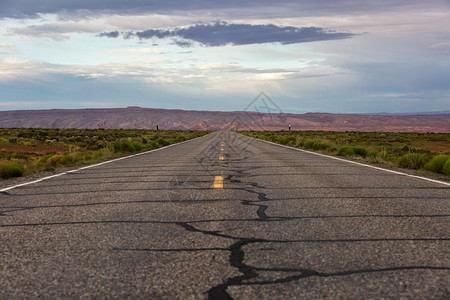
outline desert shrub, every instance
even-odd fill
[[[137,152],[142,150],[142,146],[136,143],[134,143],[127,139],[122,139],[124,140],[117,141],[113,143],[113,148],[114,152]]]
[[[5,138],[0,138],[0,144],[4,144],[5,145],[9,144],[9,140]]]
[[[331,152],[336,152],[337,151],[337,147],[333,146],[328,146],[326,149],[326,151]]]
[[[379,156],[380,158],[379,152],[375,151],[376,150],[371,150],[370,152],[369,150],[366,157],[368,157],[370,162],[373,163],[379,163]]]
[[[379,152],[378,155],[379,157],[383,159],[388,160],[391,158],[389,154],[386,150],[383,150]]]
[[[55,167],[59,164],[60,164],[63,158],[63,156],[61,155],[53,155],[52,157],[48,158],[46,162],[46,166],[50,166]]]
[[[279,137],[278,142],[279,143],[285,145],[287,144],[287,138],[285,137]]]
[[[302,138],[299,142],[297,146],[298,147],[305,147],[306,142],[306,138]]]
[[[97,150],[99,151],[94,151],[92,154],[94,158],[99,158],[103,156],[104,152]]]
[[[379,154],[376,150],[370,150],[372,151],[368,151],[367,156],[367,157],[372,158],[376,158],[380,155]]]
[[[313,145],[315,141],[311,140],[307,140],[304,144],[304,148],[308,149],[312,149]]]
[[[133,152],[138,152],[142,150],[142,145],[136,143],[132,143],[133,147]]]
[[[322,142],[318,141],[313,141],[312,146],[311,144],[311,149],[316,150],[321,150],[326,148],[326,147]]]
[[[164,147],[165,146],[169,145],[170,143],[170,142],[163,138],[160,138],[155,141],[160,145]]]
[[[57,154],[55,153],[57,152],[50,152],[48,153],[38,160],[37,164],[40,165],[42,165],[46,163],[48,159]]]
[[[434,156],[425,166],[425,169],[437,173],[441,173],[446,162],[446,161],[450,159],[450,156],[441,154],[441,155]]]
[[[337,155],[340,156],[351,156],[355,155],[355,153],[352,147],[348,146],[342,146],[340,147],[339,147]]]
[[[11,154],[11,158],[14,159],[25,159],[29,158],[23,153],[20,153],[12,152]]]
[[[6,179],[16,177],[20,177],[24,175],[25,170],[23,166],[17,163],[13,162],[10,162],[0,166],[0,177],[4,179]]]
[[[270,137],[270,141],[274,142],[278,142],[279,141],[279,137],[275,135],[271,135]]]
[[[286,143],[284,144],[289,145],[295,145],[296,143],[296,138],[293,136],[288,136],[286,139]]]
[[[442,169],[442,173],[446,174],[444,175],[450,176],[450,159],[448,159],[444,165]]]
[[[353,146],[352,148],[356,155],[363,156],[361,157],[366,157],[368,152],[364,147],[357,146]]]
[[[399,166],[404,168],[413,169],[419,169],[423,167],[427,162],[427,158],[424,154],[414,153],[408,153],[400,158],[398,162]]]
[[[152,149],[156,149],[160,147],[160,145],[155,141],[154,141],[150,142],[150,143],[146,145],[146,148]]]
[[[180,135],[178,135],[175,139],[174,141],[177,143],[185,141],[186,139],[184,136]]]
[[[75,161],[74,162],[74,157],[72,155],[68,154],[64,154],[61,159],[61,161],[60,161],[62,165],[67,166],[73,165]]]
[[[104,142],[99,141],[99,142],[96,143],[96,149],[99,150],[105,148],[105,146],[106,146]]]

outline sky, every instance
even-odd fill
[[[285,113],[323,112],[336,113],[401,113],[450,111],[450,0],[278,0],[241,1],[233,0],[157,0],[0,0],[0,110],[98,108],[137,106],[152,108],[227,111],[242,111],[263,91]]]

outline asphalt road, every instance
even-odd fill
[[[2,192],[0,196],[0,299],[40,298],[51,299],[294,299],[450,299],[450,285],[450,189],[448,185],[400,175],[282,147],[229,132],[217,132],[201,138],[145,154],[97,166]]]

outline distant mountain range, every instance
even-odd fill
[[[344,114],[315,113],[299,114],[290,114],[286,113],[272,114],[242,111],[234,112],[206,111],[193,111],[158,109],[136,107],[97,109],[67,109],[33,110],[0,111],[0,127],[19,128],[91,128],[156,129],[157,124],[162,129],[192,129],[227,130],[234,129],[234,124],[241,130],[288,130],[288,126],[291,125],[292,130],[361,131],[423,132],[450,132],[450,113],[444,113],[412,115]]]

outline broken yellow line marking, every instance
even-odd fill
[[[219,160],[224,160],[224,158],[225,157],[221,156],[220,155]]]
[[[214,183],[213,181],[213,185],[212,187],[216,189],[223,189],[223,177],[221,176],[215,176]]]
[[[221,148],[221,151],[224,151],[224,148]]]

